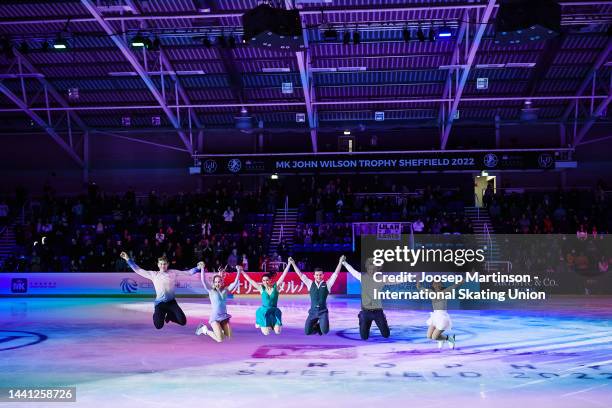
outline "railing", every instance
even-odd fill
[[[488,225],[488,223],[484,223],[484,230],[486,242],[488,246],[489,250],[489,257],[493,256],[492,255],[493,247],[493,241],[492,241]]]
[[[262,271],[266,272],[270,271],[271,272],[276,272],[283,271],[288,263],[280,261],[273,261],[271,262],[264,262],[262,265]]]

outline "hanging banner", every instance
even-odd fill
[[[237,174],[244,175],[275,174],[344,173],[378,172],[443,171],[489,170],[493,171],[510,170],[547,170],[555,168],[555,162],[559,159],[560,151],[542,149],[525,151],[517,150],[411,152],[347,153],[244,155],[236,155],[196,156],[201,162],[201,175],[220,175]]]

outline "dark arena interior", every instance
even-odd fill
[[[493,407],[609,408],[612,379],[612,113],[612,1],[486,0],[2,0],[0,8],[0,407],[85,407],[275,407]]]

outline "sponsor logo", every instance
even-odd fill
[[[242,167],[242,164],[240,159],[230,159],[227,166],[229,171],[233,173],[236,173],[240,171]]]
[[[13,278],[11,281],[11,292],[14,293],[27,293],[28,287],[28,282],[27,278]]]
[[[266,345],[258,348],[252,355],[253,358],[272,359],[353,359],[357,358],[356,350],[353,346],[343,345]]]
[[[46,340],[48,336],[41,334],[32,332],[20,331],[4,330],[0,330],[0,351],[4,351],[16,349],[34,345]]]
[[[493,154],[494,153],[489,153],[484,156],[484,165],[489,168],[496,167],[499,161],[497,155]]]
[[[214,173],[217,171],[218,166],[216,160],[210,159],[209,159],[205,161],[203,166],[204,172],[209,174]]]
[[[125,278],[121,281],[120,286],[123,293],[133,293],[137,291],[138,287],[138,285],[136,281],[130,278]]]
[[[547,153],[543,153],[545,154],[540,154],[538,158],[538,163],[541,168],[551,168],[554,162],[552,155],[551,155]]]

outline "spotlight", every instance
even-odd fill
[[[348,45],[350,42],[350,33],[347,31],[345,31],[343,35],[343,43],[344,45]]]
[[[435,29],[434,29],[433,25],[432,25],[429,30],[428,35],[428,40],[431,42],[435,41],[436,37]]]
[[[203,46],[207,47],[205,48],[210,48],[212,47],[212,43],[211,39],[207,36],[208,37],[204,37],[202,41]]]
[[[438,33],[438,37],[441,38],[449,38],[452,36],[452,32],[450,28],[446,25],[439,29]]]
[[[402,35],[403,39],[405,42],[409,42],[411,39],[411,33],[409,29],[408,28],[404,28],[402,31]]]
[[[159,51],[161,46],[161,42],[159,38],[156,37],[153,41],[150,47],[149,47],[151,51]]]
[[[64,50],[68,48],[68,45],[66,40],[60,35],[58,35],[53,45],[53,48],[57,50]]]
[[[228,46],[226,37],[223,35],[219,35],[217,38],[217,42],[220,47],[223,48],[227,48],[227,46]]]
[[[146,40],[142,35],[138,34],[132,38],[131,42],[131,46],[134,47],[145,47],[146,43]]]
[[[277,173],[274,173],[269,177],[273,180],[278,180],[279,177]]]
[[[356,31],[354,31],[353,34],[353,44],[356,45],[360,44],[360,40],[361,40],[360,36],[360,32]]]
[[[22,54],[27,54],[29,51],[29,45],[25,41],[21,43],[19,47],[19,52]]]
[[[421,27],[419,26],[417,33],[417,37],[420,42],[424,42],[425,40],[425,36],[423,31]]]

